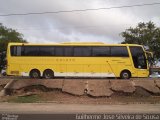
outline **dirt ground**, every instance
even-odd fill
[[[61,103],[65,103],[82,104],[122,104],[139,103],[150,103],[154,104],[156,103],[160,103],[160,97],[153,96],[147,97],[139,97],[131,96],[133,97],[129,96],[121,96],[105,97],[99,97],[83,96],[76,96],[65,93],[59,92],[61,91],[57,91],[55,92],[49,92],[45,94],[44,93],[38,94],[41,96],[42,100],[47,101],[49,101]]]
[[[81,96],[77,96],[63,92],[59,90],[49,91],[47,92],[36,90],[35,89],[29,92],[28,91],[24,93],[14,93],[14,94],[10,96],[6,96],[0,99],[0,102],[18,103],[56,103],[73,104],[159,104],[160,102],[160,96],[133,96],[119,95],[115,95],[111,97],[94,97],[86,95]]]

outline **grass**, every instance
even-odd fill
[[[28,96],[17,96],[19,97],[15,96],[17,97],[13,97],[7,100],[7,102],[20,103],[35,103],[39,101],[40,101],[40,97],[37,95],[32,95]]]

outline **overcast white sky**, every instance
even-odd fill
[[[160,5],[155,5],[151,6],[148,6],[118,9],[102,10],[92,11],[78,12],[66,13],[52,14],[38,15],[20,16],[0,17],[0,23],[2,23],[6,26],[15,29],[23,34],[25,39],[30,42],[39,43],[65,42],[75,41],[78,42],[89,42],[91,41],[95,42],[116,43],[120,43],[123,39],[119,34],[127,28],[136,26],[140,22],[144,22],[153,21],[158,26],[160,26]],[[122,6],[129,5],[142,4],[149,3],[160,2],[160,0],[0,0],[0,14],[19,13],[41,12],[70,10],[99,8],[106,7]]]

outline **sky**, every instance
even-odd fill
[[[25,39],[29,42],[34,43],[45,43],[76,42],[102,42],[111,44],[114,43],[120,43],[124,40],[119,34],[124,31],[130,27],[135,27],[140,22],[146,22],[151,21],[155,23],[160,28],[160,4],[158,5],[146,6],[125,8],[117,9],[111,9],[101,10],[74,12],[51,14],[34,15],[20,16],[0,16],[0,23],[8,27],[15,29],[19,32],[23,34]],[[106,8],[119,6],[123,6],[139,4],[155,3],[160,2],[160,0],[0,0],[0,15],[15,13],[21,13],[44,12],[65,11],[86,9]]]

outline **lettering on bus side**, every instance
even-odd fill
[[[74,62],[76,60],[74,59],[56,59],[57,62]]]

